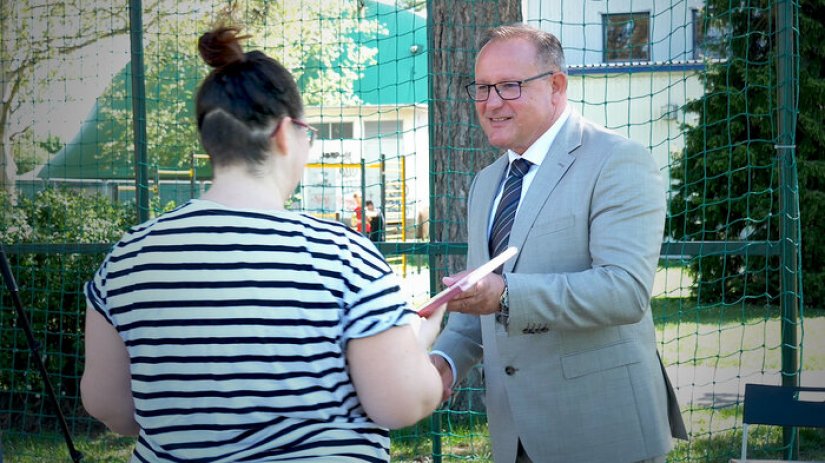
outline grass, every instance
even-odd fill
[[[667,459],[669,463],[685,462],[718,463],[727,463],[730,458],[739,458],[741,449],[741,407],[737,406],[719,410],[701,410],[684,414],[685,419],[690,421],[688,425],[691,430],[691,441],[678,441],[678,443]],[[773,426],[751,426],[749,430],[748,445],[748,458],[777,459],[783,458],[782,435],[782,428]],[[799,429],[799,460],[825,461],[825,429]]]
[[[71,462],[67,446],[62,434],[58,433],[24,434],[11,433],[3,435],[4,463],[48,463]],[[123,463],[128,461],[134,444],[134,438],[121,437],[109,432],[105,432],[94,436],[73,436],[74,445],[83,456],[83,463]]]
[[[3,436],[6,463],[49,463],[72,462],[62,435],[58,433],[22,434],[13,433]],[[462,427],[455,427],[440,435],[441,454],[443,461],[471,461],[481,463],[492,463],[490,444],[485,423],[477,423],[474,428]],[[103,432],[95,436],[73,436],[75,446],[84,456],[83,463],[123,463],[128,461],[134,445],[134,439],[117,436],[110,432]],[[429,426],[419,425],[392,432],[391,460],[396,463],[428,463],[433,461],[434,445]]]
[[[391,432],[391,461],[403,463],[428,463],[433,461],[433,455],[441,455],[443,461],[468,461],[484,463],[493,463],[488,431],[484,415],[477,412],[459,414],[455,412],[439,411],[429,419],[416,426]],[[433,428],[439,430],[435,435],[431,432]]]
[[[680,441],[669,456],[668,462],[715,463],[727,463],[730,458],[738,457],[741,443],[741,431],[737,425],[741,420],[739,406],[723,410],[709,410],[695,411],[685,416],[690,420],[693,437],[689,442]],[[23,435],[8,435],[4,437],[6,463],[50,463],[71,462],[60,434]],[[454,462],[493,463],[485,423],[477,421],[473,427],[454,427],[447,433],[441,435],[441,454],[443,462]],[[396,463],[429,463],[433,461],[433,441],[426,427],[415,427],[393,432],[392,449],[392,461]],[[81,437],[76,440],[76,446],[84,455],[84,462],[122,463],[127,461],[133,445],[133,439],[119,437],[107,432],[94,437]],[[749,433],[749,456],[756,458],[780,458],[783,452],[781,447],[782,437],[781,428],[776,427],[754,426]],[[800,429],[800,459],[825,461],[825,430]]]
[[[716,368],[737,368],[741,371],[778,371],[781,359],[780,324],[776,308],[739,304],[735,306],[702,306],[683,298],[656,298],[652,303],[660,351],[667,364],[680,363]],[[441,455],[444,462],[469,461],[483,463],[493,463],[486,425],[482,417],[469,419],[455,412],[439,412],[440,425],[426,420],[416,426],[392,432],[392,461],[403,463],[431,463],[435,454]],[[668,462],[727,463],[729,458],[738,456],[741,440],[741,409],[737,404],[719,404],[707,406],[682,404],[691,439],[688,443],[680,441],[669,457]],[[3,437],[5,463],[71,462],[61,434],[27,434],[7,432]],[[127,462],[135,440],[106,432],[93,435],[74,436],[76,447],[85,455],[84,462],[117,463]],[[802,353],[803,370],[825,370],[825,337],[811,334],[825,331],[825,310],[814,310],[804,313],[804,349]],[[752,428],[748,453],[755,458],[781,458],[781,428],[756,426]],[[800,459],[825,460],[825,431],[804,429],[800,433]],[[437,441],[433,440],[432,426],[442,430]]]
[[[687,363],[715,368],[737,368],[743,371],[779,371],[781,367],[781,323],[778,308],[740,304],[733,306],[701,306],[687,299],[675,298],[658,298],[653,300],[653,310],[660,350],[667,364]],[[804,370],[825,370],[825,337],[811,335],[825,330],[825,310],[810,310],[804,316],[804,324],[798,327],[798,338],[804,342],[801,361]]]

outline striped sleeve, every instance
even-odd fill
[[[88,305],[90,305],[107,320],[109,324],[114,324],[109,314],[107,301],[106,284],[109,255],[108,255],[96,272],[92,280],[88,281],[84,286],[84,290]]]
[[[412,319],[418,315],[406,300],[401,290],[400,281],[375,247],[366,237],[358,235],[351,239],[348,250],[349,257],[345,271],[354,291],[348,293],[345,299],[345,309],[342,321],[343,327],[343,342],[344,346],[349,340],[373,336],[393,327],[411,323]]]

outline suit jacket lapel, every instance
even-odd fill
[[[479,245],[484,251],[482,255],[489,257],[487,232],[490,225],[491,208],[502,182],[508,166],[508,158],[506,154],[497,159],[493,164],[481,171],[480,175],[476,182],[474,200],[478,206],[474,210],[469,212],[474,214],[473,220],[469,230],[468,243],[473,243],[473,245]]]
[[[582,130],[581,121],[577,114],[573,112],[553,142],[548,152],[519,207],[509,240],[509,244],[521,248],[526,240],[529,231],[538,217],[539,213],[565,173],[576,159],[573,153],[581,144],[581,136]],[[508,271],[513,269],[518,260],[518,256],[505,263],[504,270]]]

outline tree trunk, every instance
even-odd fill
[[[17,168],[11,150],[10,144],[6,143],[5,139],[0,138],[0,191],[5,190],[8,195],[12,203],[15,203],[16,195],[16,172]],[[0,137],[4,137],[3,132],[5,131],[0,128]]]
[[[501,152],[490,146],[477,121],[474,105],[465,92],[464,85],[473,80],[477,43],[482,33],[488,28],[522,21],[521,0],[430,0],[428,4],[431,38],[430,46],[432,91],[430,107],[432,132],[431,149],[434,182],[431,186],[430,226],[436,242],[464,243],[467,239],[467,194],[474,174],[493,161]],[[451,273],[465,269],[466,258],[462,255],[438,259],[436,268]]]
[[[17,168],[12,151],[11,140],[7,139],[8,128],[7,123],[9,119],[11,100],[14,95],[11,93],[16,92],[18,85],[13,85],[7,89],[7,85],[11,74],[0,65],[0,191],[6,191],[8,194],[13,205],[15,203],[16,187],[16,172]],[[5,56],[0,49],[0,60]]]
[[[474,79],[474,67],[478,41],[482,33],[488,28],[522,21],[521,0],[429,0],[428,5],[431,39],[430,43],[432,92],[430,106],[432,134],[430,153],[434,172],[431,188],[430,224],[435,242],[465,243],[467,239],[467,196],[472,179],[478,171],[493,161],[502,152],[489,144],[477,121],[474,104],[467,95],[464,86]],[[449,409],[485,413],[484,400],[483,370],[477,367],[472,369],[451,399]],[[465,255],[438,256],[430,270],[437,273],[435,282],[444,274],[466,269]]]

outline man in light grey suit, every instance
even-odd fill
[[[554,36],[523,24],[490,29],[482,41],[475,67],[475,81],[466,87],[490,143],[508,151],[476,176],[470,189],[468,208],[468,269],[481,265],[508,244],[520,249],[517,256],[448,305],[451,315],[430,356],[442,375],[446,399],[452,388],[483,356],[489,429],[495,462],[661,462],[672,447],[672,437],[687,438],[678,405],[657,353],[650,301],[665,219],[665,188],[651,153],[638,144],[583,119],[567,105],[567,77],[561,45]],[[462,274],[443,279],[449,285]]]

